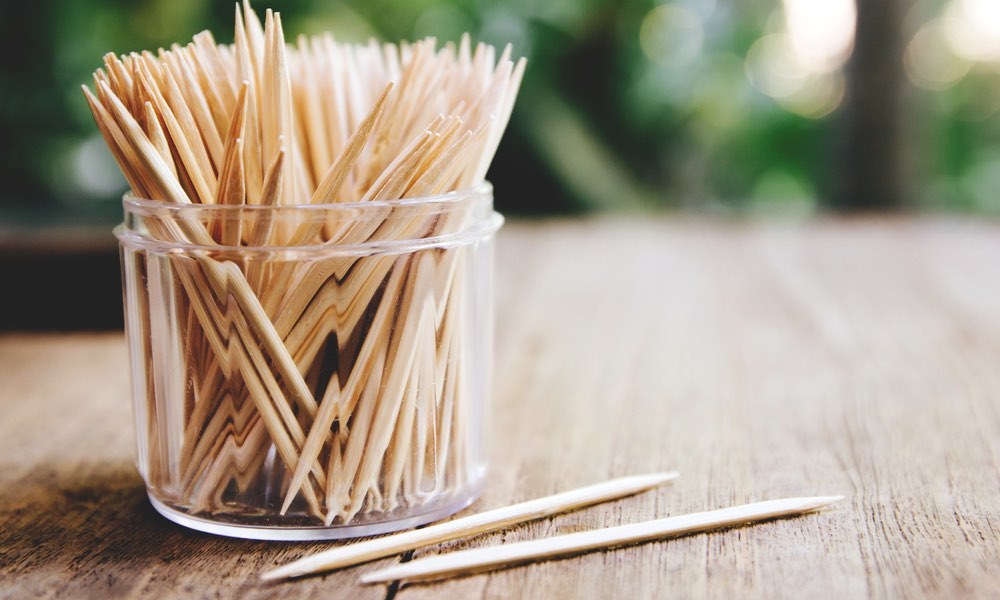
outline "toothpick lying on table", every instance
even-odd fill
[[[159,499],[188,512],[252,512],[260,506],[236,506],[262,489],[280,489],[282,510],[313,518],[316,525],[352,522],[357,515],[434,502],[469,483],[476,469],[468,450],[476,428],[460,407],[469,392],[469,335],[460,321],[469,304],[461,279],[472,266],[465,250],[453,247],[439,255],[358,256],[303,262],[233,258],[236,250],[247,247],[358,244],[439,236],[460,231],[469,215],[398,217],[395,208],[386,208],[382,218],[363,223],[331,217],[327,222],[274,222],[266,211],[245,222],[222,213],[209,219],[149,220],[149,235],[159,241],[201,247],[185,256],[127,258],[126,280],[138,291],[153,275],[149,295],[133,294],[126,309],[145,362],[137,389],[146,391],[140,468]],[[296,47],[286,47],[280,15],[267,10],[263,24],[246,2],[236,9],[234,44],[219,44],[205,31],[186,46],[105,58],[105,67],[94,74],[96,93],[83,89],[99,128],[136,196],[175,205],[270,206],[389,201],[479,188],[508,121],[526,64],[481,43],[473,48],[468,37],[439,49],[432,38],[411,44],[341,44],[328,35],[299,39]],[[165,352],[161,344],[172,327],[184,327],[178,347]],[[181,355],[177,369],[161,369],[161,357]],[[164,303],[153,294],[177,288],[176,299]],[[175,304],[185,314],[167,318],[164,313]]]
[[[694,513],[645,522],[592,530],[542,539],[447,553],[405,563],[361,576],[362,583],[378,583],[398,580],[421,581],[474,573],[513,566],[532,561],[546,560],[601,549],[613,548],[659,539],[811,512],[843,499],[843,495],[825,497],[793,498],[760,502],[705,512]]]
[[[410,531],[334,548],[293,562],[261,574],[261,580],[273,580],[307,575],[354,565],[414,549],[463,537],[468,537],[551,515],[566,512],[635,494],[670,482],[677,477],[676,471],[619,478],[605,482],[441,523]]]

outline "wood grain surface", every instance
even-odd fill
[[[321,577],[266,585],[255,579],[260,571],[333,544],[245,542],[192,532],[167,522],[150,508],[134,466],[126,349],[121,334],[7,335],[0,337],[0,596],[68,598],[141,597],[419,598],[706,597],[717,598],[996,597],[1000,579],[1000,225],[938,220],[829,220],[803,226],[634,219],[517,223],[504,228],[498,248],[497,342],[491,442],[491,473],[484,496],[470,511],[496,507],[625,474],[676,469],[682,474],[674,485],[625,500],[419,551],[415,555],[539,537],[785,496],[847,494],[848,500],[821,514],[537,564],[432,584],[360,586],[357,575],[399,562],[393,557]]]

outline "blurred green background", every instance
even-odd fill
[[[342,40],[437,38],[448,41],[469,30],[474,38],[499,45],[509,42],[530,61],[522,96],[492,176],[500,192],[497,200],[506,211],[535,213],[639,207],[810,212],[825,205],[858,208],[941,208],[990,212],[1000,211],[1000,2],[992,0],[877,1],[868,4],[893,5],[888,23],[876,23],[875,53],[895,55],[899,90],[878,90],[905,117],[898,133],[871,130],[872,137],[896,136],[901,165],[881,164],[882,176],[902,178],[902,196],[855,188],[865,198],[841,199],[857,136],[851,134],[851,101],[871,90],[849,90],[856,8],[852,0],[697,0],[601,2],[591,0],[505,1],[376,0],[365,2],[275,0],[270,6],[282,12],[289,34],[331,30]],[[123,182],[107,155],[79,92],[105,51],[122,52],[184,42],[201,29],[210,28],[220,40],[231,40],[233,3],[190,0],[47,0],[9,4],[5,11],[0,91],[3,187],[0,198],[4,217],[57,216],[64,211],[115,218]]]
[[[621,2],[586,0],[376,0],[366,1],[274,0],[254,7],[280,10],[289,35],[330,30],[342,41],[414,39],[429,36],[451,41],[467,30],[477,40],[514,46],[514,54],[529,57],[529,67],[514,116],[491,172],[500,210],[509,214],[577,213],[590,211],[675,209],[713,214],[762,215],[802,218],[824,211],[956,211],[992,215],[1000,211],[1000,0],[632,0]],[[0,268],[15,269],[27,251],[54,246],[53,255],[79,254],[91,246],[73,236],[87,227],[106,233],[120,217],[119,199],[125,185],[98,134],[79,91],[107,51],[124,52],[185,42],[206,27],[221,41],[232,40],[233,2],[186,0],[43,0],[6,3],[0,27],[0,173]]]

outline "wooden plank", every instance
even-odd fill
[[[93,597],[247,596],[252,597],[652,597],[668,593],[694,597],[989,597],[1000,585],[1000,230],[995,224],[938,220],[828,220],[804,226],[601,219],[510,224],[498,244],[496,365],[489,486],[474,510],[492,508],[625,474],[679,469],[682,477],[665,489],[491,534],[415,551],[415,556],[619,524],[784,496],[846,494],[848,500],[819,515],[537,564],[442,582],[394,587],[357,585],[357,576],[399,562],[390,558],[320,577],[275,584],[256,582],[256,573],[332,544],[289,544],[237,541],[188,532],[155,515],[132,465],[132,430],[124,343],[120,335],[0,335],[0,596]]]

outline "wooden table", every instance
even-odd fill
[[[331,545],[251,542],[201,535],[168,523],[151,510],[132,464],[132,433],[125,344],[120,334],[0,336],[0,595],[16,597],[275,597],[288,598],[533,597],[919,597],[991,596],[1000,589],[1000,226],[973,222],[896,220],[825,221],[804,226],[683,221],[596,220],[510,224],[502,233],[498,253],[497,340],[491,474],[485,494],[473,510],[495,507],[624,474],[673,469],[683,472],[675,486],[443,547],[450,549],[531,538],[782,496],[847,494],[848,500],[820,514],[424,585],[361,587],[357,575],[393,563],[396,558],[301,581],[262,585],[254,578],[261,570]]]

